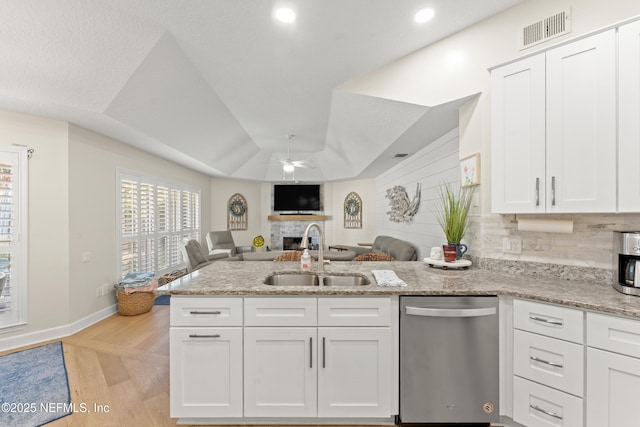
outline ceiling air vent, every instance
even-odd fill
[[[408,153],[398,153],[394,155],[394,158],[403,158],[408,156]]]
[[[526,26],[522,28],[520,38],[521,43],[520,50],[525,49],[535,45],[565,34],[570,33],[570,10],[565,10]]]

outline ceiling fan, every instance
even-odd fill
[[[285,160],[281,160],[282,167],[283,173],[294,173],[295,168],[305,168],[309,167],[308,162],[304,160],[291,160],[290,149],[291,140],[297,135],[291,134],[287,134],[287,157]]]

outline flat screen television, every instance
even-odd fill
[[[276,184],[274,187],[274,211],[294,211],[298,212],[313,211],[317,211],[322,210],[320,194],[320,184]]]

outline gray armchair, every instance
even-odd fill
[[[189,273],[212,263],[214,260],[228,257],[227,253],[209,256],[205,254],[200,244],[197,240],[189,240],[182,249],[182,256],[187,268],[187,272]]]
[[[206,237],[209,253],[212,256],[224,253],[227,254],[230,259],[242,259],[241,253],[251,251],[251,247],[236,246],[232,235],[231,231],[225,230],[227,231],[212,231],[207,233]]]

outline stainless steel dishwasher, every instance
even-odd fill
[[[499,371],[498,298],[489,296],[438,296],[416,297],[401,297],[400,338],[400,420],[402,424],[457,423],[485,425],[499,421]]]

